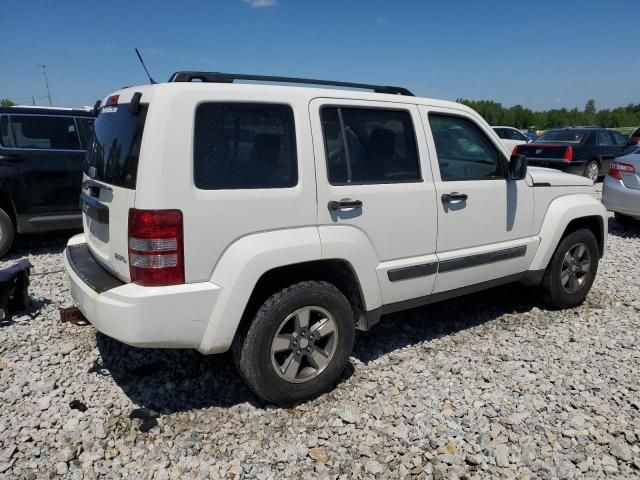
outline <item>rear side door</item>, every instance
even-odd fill
[[[487,127],[465,113],[454,109],[421,107],[421,112],[426,128],[431,153],[434,182],[436,188],[438,225],[437,248],[439,267],[434,293],[448,291],[515,275],[527,270],[537,246],[537,239],[532,237],[534,204],[532,187],[524,180],[515,181],[507,179],[508,162],[504,153],[494,141]]]
[[[377,262],[376,271],[384,303],[388,304],[430,294],[434,286],[437,261],[435,254],[437,218],[435,207],[435,190],[430,170],[424,134],[417,106],[400,103],[317,98],[310,103],[310,112],[317,172],[318,222],[324,255],[336,256],[341,254],[329,247],[335,239],[358,238],[363,249],[373,248]]]
[[[15,201],[18,217],[26,217],[25,229],[36,228],[40,216],[60,212],[78,212],[78,198],[80,191],[80,178],[72,173],[74,163],[81,163],[84,156],[84,150],[80,142],[78,129],[73,116],[66,116],[22,114],[13,114],[8,116],[10,132],[10,148],[5,148],[3,164],[15,169],[15,178],[21,189],[17,191]]]
[[[598,149],[598,153],[601,161],[601,174],[608,171],[610,162],[614,160],[616,156],[622,154],[623,149],[618,146],[611,132],[604,130],[600,130],[596,132],[596,141]]]

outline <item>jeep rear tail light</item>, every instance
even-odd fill
[[[566,163],[570,163],[573,159],[573,147],[571,146],[567,146],[565,152],[563,159],[564,162]]]
[[[184,271],[183,217],[181,210],[148,210],[130,209],[128,223],[128,249],[131,281],[146,286],[158,286],[182,284],[185,282]]]
[[[622,176],[622,172],[635,173],[635,169],[633,165],[628,164],[620,162],[612,162],[609,167],[608,175],[615,179],[619,180],[623,180]]]

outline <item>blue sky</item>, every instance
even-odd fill
[[[46,90],[36,64],[48,63],[54,104],[65,106],[92,105],[95,100],[122,86],[147,82],[132,48],[139,47],[155,80],[166,80],[173,71],[184,69],[283,75],[402,85],[422,96],[449,99],[494,99],[508,106],[519,103],[534,109],[583,107],[588,98],[595,98],[598,108],[640,103],[640,1],[552,0],[526,1],[468,0],[445,1],[373,0],[240,0],[157,2],[139,0],[95,2],[83,0],[47,1],[0,1],[0,96],[28,103],[32,94],[44,105]]]

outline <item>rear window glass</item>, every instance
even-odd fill
[[[74,118],[63,116],[58,117],[38,115],[10,115],[9,128],[12,134],[14,146],[17,148],[36,149],[80,150],[81,146]]]
[[[372,108],[338,107],[323,107],[321,111],[328,175],[331,185],[360,184],[377,184],[421,181],[415,134],[411,116],[409,111]]]
[[[141,105],[137,116],[129,112],[129,104],[120,104],[102,109],[93,126],[94,133],[92,141],[87,153],[84,171],[90,177],[112,185],[131,189],[135,188],[141,143],[146,116],[147,106]]]
[[[583,131],[561,130],[556,131],[550,131],[545,133],[537,139],[537,142],[560,142],[577,143],[581,143],[588,133]]]
[[[296,144],[293,111],[289,105],[245,103],[213,102],[200,104],[197,108],[195,117],[194,160],[194,183],[197,188],[209,190],[224,189],[285,188],[296,186],[298,178]]]
[[[640,128],[639,128],[630,136],[636,137],[640,137]]]

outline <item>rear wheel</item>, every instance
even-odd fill
[[[570,308],[583,303],[594,281],[598,266],[599,258],[599,248],[594,233],[587,229],[580,229],[566,236],[560,243],[551,259],[546,271],[541,285],[544,295],[545,302],[552,308]]]
[[[11,219],[7,213],[2,209],[0,209],[0,257],[3,257],[10,249],[13,243],[15,235],[15,228]]]
[[[591,180],[595,183],[598,179],[600,175],[600,166],[598,161],[592,159],[585,168],[584,176]]]
[[[615,212],[614,215],[617,222],[622,225],[627,226],[640,226],[640,221],[630,216]]]
[[[290,286],[272,295],[262,306],[255,316],[245,335],[236,338],[233,347],[235,363],[244,381],[259,397],[268,402],[283,404],[310,399],[331,388],[342,372],[352,351],[355,334],[355,321],[350,303],[336,287],[326,282],[308,281]]]

